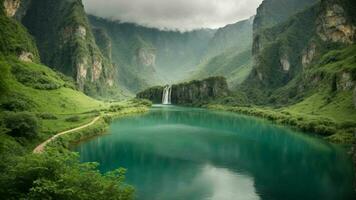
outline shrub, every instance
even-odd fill
[[[37,106],[36,105],[30,98],[29,98],[18,93],[14,92],[13,92],[11,93],[10,93],[5,96],[4,97],[0,105],[0,109],[1,108],[7,111],[19,112],[22,111],[28,111]]]
[[[15,137],[22,137],[31,138],[37,136],[38,128],[39,128],[38,121],[35,115],[31,113],[27,112],[20,112],[16,113],[12,112],[6,112],[4,117],[4,121],[5,127],[9,130],[8,134]]]
[[[24,67],[23,66],[15,65],[12,69],[12,74],[14,75],[18,82],[19,82],[26,86],[31,87],[35,89],[46,90],[52,90],[60,88],[62,85],[50,78],[45,72],[35,71],[31,71],[31,70]]]
[[[123,106],[117,105],[114,105],[110,106],[110,107],[109,111],[112,112],[117,112],[122,110],[123,108]]]
[[[58,119],[56,116],[50,113],[41,113],[37,115],[39,118],[47,120],[54,120]]]
[[[66,120],[64,121],[71,122],[76,122],[80,121],[80,117],[78,116],[73,116],[66,118]]]
[[[133,199],[133,195],[134,191],[132,187],[124,183],[124,179],[125,169],[119,169],[102,175],[97,168],[98,165],[93,163],[80,163],[77,155],[73,153],[59,153],[51,149],[41,154],[29,154],[23,157],[17,157],[5,168],[0,176],[0,181],[1,185],[0,196],[4,199],[93,199],[100,200],[113,199],[128,200]]]

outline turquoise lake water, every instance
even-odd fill
[[[231,113],[171,106],[154,106],[148,114],[128,117],[114,121],[110,127],[109,134],[89,140],[76,146],[75,151],[79,151],[81,162],[100,162],[100,172],[105,172],[122,167],[127,168],[126,181],[136,188],[136,195],[138,200],[252,200],[256,199],[271,200],[287,200],[330,199],[341,200],[356,199],[356,195],[353,191],[354,174],[351,160],[344,149],[338,146],[330,144],[320,139],[294,131],[286,127],[278,126],[264,120]]]

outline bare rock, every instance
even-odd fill
[[[103,67],[101,59],[97,58],[94,58],[93,66],[92,71],[92,79],[91,81],[93,82],[99,79],[102,72],[102,69]]]
[[[356,31],[356,27],[352,25],[352,23],[347,20],[346,15],[344,8],[339,5],[335,3],[333,4],[327,4],[325,9],[323,13],[319,16],[318,20],[317,33],[323,41],[341,42],[343,43],[352,44],[355,38],[354,37]]]
[[[338,77],[337,86],[337,90],[340,91],[347,91],[352,90],[353,86],[354,86],[354,82],[353,82],[351,74],[347,72],[343,72],[339,78]]]
[[[156,54],[155,49],[140,48],[139,50],[138,48],[137,56],[139,64],[140,64],[147,67],[150,66],[155,66],[156,62]]]
[[[283,71],[287,72],[289,71],[291,66],[287,55],[283,55],[280,59],[280,61]]]
[[[316,47],[315,43],[311,43],[303,52],[302,57],[302,62],[303,68],[305,68],[309,65],[310,65],[313,60],[316,53]]]
[[[22,51],[20,55],[18,57],[19,60],[27,62],[33,62],[33,58],[34,58],[33,54],[29,52]]]
[[[20,6],[21,1],[19,0],[4,0],[3,4],[4,8],[4,9],[6,16],[11,17],[13,17],[16,13],[18,9]]]

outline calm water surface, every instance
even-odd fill
[[[264,120],[231,113],[211,111],[207,110],[169,106],[156,106],[147,114],[120,119],[112,123],[108,135],[93,139],[77,146],[75,150],[79,152],[83,162],[100,162],[100,171],[105,172],[121,167],[127,168],[127,182],[136,187],[137,200],[252,200],[256,199],[275,200],[281,200],[334,199],[339,200],[356,199],[352,189],[353,179],[353,170],[351,160],[342,148],[327,143],[317,138],[298,133],[287,128],[274,125]]]

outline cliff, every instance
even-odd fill
[[[198,81],[196,80],[190,82],[172,85],[171,98],[171,103],[178,105],[200,105],[221,97],[227,96],[229,92],[227,84],[226,79],[222,77],[211,77],[206,79]],[[154,103],[162,103],[162,96],[164,87],[158,86],[156,87],[150,88],[144,91],[137,94],[137,98],[142,98],[151,100]]]
[[[307,86],[314,82],[320,83],[319,79],[323,79],[320,74],[315,74],[315,69],[324,70],[323,65],[335,62],[338,60],[332,59],[325,63],[321,63],[324,55],[334,50],[341,50],[346,48],[354,43],[355,27],[350,7],[353,8],[355,4],[348,0],[324,0],[316,4],[291,17],[287,21],[272,27],[260,30],[255,34],[253,51],[254,67],[248,78],[243,85],[248,95],[257,103],[278,103],[282,104],[296,102],[308,93]],[[341,64],[335,74],[329,76],[335,76],[334,80],[339,80],[343,73],[349,73],[350,69],[344,69]],[[280,98],[282,93],[291,93],[286,97]],[[329,85],[332,85],[330,77]]]
[[[81,0],[38,0],[34,1],[26,0],[22,0],[19,12],[16,16],[29,31],[31,35],[35,38],[42,62],[47,65],[75,79],[79,89],[89,95],[94,96],[106,96],[114,86],[114,70],[112,64],[107,58],[103,56],[96,43],[83,7]]]

